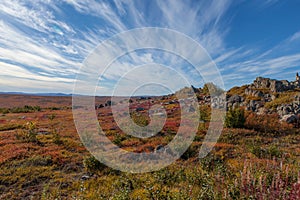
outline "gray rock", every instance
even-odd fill
[[[249,104],[252,108],[255,104],[257,102],[254,100],[250,100]]]
[[[87,180],[91,178],[89,175],[83,175],[81,178],[82,182],[83,181]]]
[[[282,116],[281,121],[283,121],[289,123],[294,123],[298,121],[299,119],[297,115],[291,114],[286,115]]]
[[[218,104],[214,102],[214,103],[211,104],[212,108],[217,108],[218,106]]]
[[[37,134],[40,135],[48,135],[52,133],[47,129],[40,128],[39,130],[38,128]]]
[[[165,151],[165,147],[163,145],[159,145],[155,148],[154,152],[164,152]]]
[[[259,97],[263,97],[265,95],[260,91],[255,91],[254,95],[252,96]]]
[[[231,96],[228,100],[228,102],[233,103],[240,103],[241,101],[241,97],[238,95],[235,95]]]

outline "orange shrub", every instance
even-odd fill
[[[245,127],[249,129],[251,129],[264,133],[283,134],[295,132],[292,124],[288,124],[285,122],[281,122],[279,121],[279,117],[277,113],[272,114],[258,115],[254,113],[250,113],[246,118]]]

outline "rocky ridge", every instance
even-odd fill
[[[286,122],[291,123],[298,121],[298,115],[300,115],[300,78],[297,72],[295,81],[290,82],[286,80],[277,80],[268,78],[258,77],[254,80],[252,84],[246,85],[239,87],[235,87],[228,91],[226,105],[228,109],[239,107],[243,107],[245,110],[252,111],[258,114],[267,114],[276,112],[280,116],[281,120]],[[234,93],[239,89],[239,95]]]

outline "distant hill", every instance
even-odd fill
[[[72,94],[58,93],[32,93],[16,92],[0,92],[0,94],[10,94],[19,95],[23,95],[38,96],[72,96]]]

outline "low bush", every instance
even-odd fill
[[[93,172],[100,171],[106,168],[107,167],[103,164],[93,156],[91,155],[85,158],[84,159],[83,163],[85,167],[88,172]]]
[[[51,133],[53,136],[53,143],[58,144],[56,145],[60,145],[64,142],[61,139],[61,135],[60,137],[59,132],[57,128],[56,129],[57,123],[54,122],[54,120],[56,117],[56,115],[54,114],[52,114],[48,116],[48,120],[49,119],[51,123],[50,124],[51,129]]]
[[[20,107],[8,108],[0,108],[0,113],[6,114],[9,113],[24,113],[37,112],[41,111],[41,110],[40,106],[33,106],[25,105],[24,107]]]
[[[243,110],[239,108],[234,108],[236,109],[230,109],[227,113],[225,121],[225,126],[229,128],[240,128],[244,127],[245,119],[244,110]]]
[[[23,129],[19,129],[16,135],[16,138],[25,142],[38,142],[37,135],[37,128],[35,123],[33,122],[28,122],[22,127],[24,127]]]
[[[278,114],[270,114],[258,115],[254,113],[250,113],[246,118],[245,125],[246,128],[254,130],[259,132],[271,134],[282,134],[293,133],[294,129],[292,124],[288,124],[284,122],[280,122]]]
[[[204,122],[208,122],[210,120],[211,116],[211,108],[207,105],[203,105],[199,107],[200,113],[200,121]]]
[[[260,145],[255,144],[250,147],[250,152],[256,156],[256,157],[261,158],[266,158],[271,159],[275,157],[275,158],[279,158],[281,157],[283,153],[278,146],[272,145],[268,147],[263,147]]]
[[[23,126],[19,124],[4,124],[6,125],[1,125],[0,127],[0,131],[6,131],[18,129],[22,128]]]

